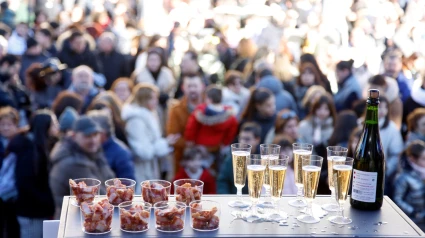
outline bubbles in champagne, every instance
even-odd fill
[[[232,160],[233,166],[234,182],[236,187],[240,187],[241,188],[245,186],[245,184],[247,173],[247,159],[250,155],[250,153],[245,151],[235,151],[233,152],[232,153]]]
[[[249,165],[247,166],[248,172],[248,185],[249,193],[251,200],[255,201],[259,201],[258,200],[261,194],[261,191],[264,181],[265,166],[261,165]]]
[[[302,159],[303,157],[311,155],[312,153],[311,151],[307,150],[299,149],[301,150],[295,150],[293,151],[294,157],[294,166],[295,182],[297,186],[303,186],[302,166]]]
[[[307,199],[311,199],[311,200],[315,198],[317,191],[318,183],[319,181],[321,168],[317,166],[309,165],[307,165],[302,167],[303,176],[304,192],[304,197]]]

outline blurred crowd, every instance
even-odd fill
[[[138,183],[151,179],[175,180],[185,178],[199,179],[205,182],[204,194],[236,194],[229,144],[240,142],[252,145],[252,154],[258,154],[260,143],[281,144],[281,153],[292,157],[292,142],[313,143],[315,153],[326,157],[326,146],[338,145],[347,147],[352,157],[362,131],[367,90],[374,87],[380,90],[379,119],[381,138],[386,160],[385,193],[422,228],[425,220],[425,0],[256,0],[106,0],[80,1],[39,0],[35,1],[2,1],[0,8],[0,237],[42,237],[42,220],[59,219],[63,197],[69,195],[69,178],[95,178],[104,181],[114,177],[135,179]],[[296,194],[292,161],[286,175],[284,194]],[[327,165],[325,161],[321,174],[318,194],[330,194],[327,182]],[[135,192],[140,195],[140,185]]]

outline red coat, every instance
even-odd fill
[[[198,180],[200,180],[204,182],[203,194],[216,194],[216,182],[215,178],[211,175],[207,169],[204,169],[203,172]],[[180,167],[180,168],[174,178],[173,182],[180,179],[191,179],[188,175],[183,167]],[[174,192],[174,188],[172,186],[171,191]]]
[[[223,145],[230,145],[234,139],[237,133],[238,127],[238,122],[232,111],[230,107],[225,106],[225,112],[219,114],[210,116],[205,114],[206,104],[201,104],[203,105],[198,106],[190,116],[186,126],[184,137],[185,137],[186,141],[191,141],[198,145],[201,145],[211,147]]]

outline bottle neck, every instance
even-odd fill
[[[369,104],[368,102],[367,107],[365,122],[365,125],[379,125],[378,112],[378,104]]]

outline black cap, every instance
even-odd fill
[[[33,47],[38,45],[38,42],[33,38],[31,37],[27,39],[27,49],[29,49]]]
[[[41,77],[52,73],[57,73],[55,72],[61,71],[67,68],[67,65],[65,64],[61,64],[60,60],[58,58],[54,57],[52,58],[50,58],[43,62],[42,66],[42,70],[40,73],[40,75]]]
[[[85,115],[83,115],[74,122],[73,125],[72,131],[73,131],[76,133],[80,132],[84,134],[85,135],[90,135],[96,133],[103,131],[102,130],[98,124],[92,119],[89,117]]]
[[[379,90],[377,89],[370,89],[369,92],[369,98],[374,99],[379,99]]]

